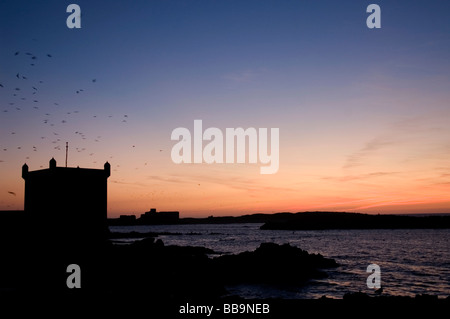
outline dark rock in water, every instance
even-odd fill
[[[130,239],[135,239],[151,237],[157,237],[161,235],[172,235],[170,236],[182,235],[182,233],[164,232],[145,232],[141,233],[141,232],[132,231],[130,232],[111,232],[108,234],[108,238],[111,239],[121,239],[125,238]],[[187,234],[190,235],[192,234]]]
[[[153,247],[153,245],[155,242],[155,238],[151,237],[150,237],[140,240],[136,241],[132,244],[133,246],[142,247]]]
[[[253,252],[244,252],[237,255],[227,255],[216,258],[213,261],[214,267],[226,283],[263,283],[286,284],[302,284],[310,279],[327,277],[327,274],[320,269],[336,267],[339,265],[332,259],[328,259],[318,254],[311,254],[299,248],[291,246],[288,244],[280,245],[273,243],[263,243]]]
[[[414,297],[404,296],[395,296],[388,295],[380,296],[370,296],[366,293],[360,291],[358,292],[347,293],[342,297],[346,302],[357,303],[370,303],[368,302],[383,304],[394,303],[401,304],[399,303],[417,304],[429,304],[446,302],[450,301],[450,296],[444,299],[439,299],[438,295],[419,294]]]
[[[157,237],[158,235],[158,233],[151,232],[143,233],[138,232],[134,231],[130,231],[132,232],[125,233],[115,232],[111,232],[108,234],[108,238],[112,239],[131,238],[138,238]]]
[[[432,301],[436,301],[438,300],[438,296],[436,295],[420,294],[418,295],[416,295],[415,298],[416,300],[427,301],[425,302]]]
[[[361,292],[355,292],[353,293],[348,293],[344,294],[343,298],[344,300],[357,301],[366,300],[370,299],[369,295],[365,293]]]
[[[161,248],[164,247],[164,244],[162,240],[161,239],[157,239],[159,240],[156,240],[155,245],[157,248]]]
[[[188,256],[204,256],[212,254],[217,254],[214,250],[203,247],[195,246],[179,246],[173,245],[165,246],[161,239],[156,240],[152,237],[148,237],[141,240],[136,241],[129,245],[134,248],[144,249],[141,254],[146,254],[153,253],[153,250],[159,250],[166,255]],[[164,251],[160,250],[164,248]]]

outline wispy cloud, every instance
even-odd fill
[[[160,181],[163,182],[180,184],[181,183],[189,183],[191,182],[185,179],[181,177],[183,176],[169,175],[168,177],[156,176],[148,176],[148,179],[156,181]]]
[[[382,137],[377,137],[367,142],[363,148],[347,157],[346,162],[343,166],[344,169],[352,168],[354,167],[361,166],[364,162],[369,156],[383,148],[396,144],[399,141],[395,141],[387,136]]]
[[[323,180],[332,180],[342,182],[344,182],[356,180],[365,180],[378,177],[391,176],[399,174],[401,172],[375,172],[371,173],[355,175],[349,175],[338,177],[322,177]]]
[[[123,185],[134,186],[143,187],[147,187],[150,185],[144,184],[146,183],[132,182],[127,182],[116,180],[111,180],[110,183]]]
[[[387,200],[375,202],[371,204],[363,206],[357,207],[356,209],[358,210],[362,210],[379,207],[394,206],[407,206],[425,204],[430,204],[435,203],[446,202],[449,200],[446,198],[440,198],[428,197],[424,196],[421,198],[402,199],[394,200]]]
[[[344,169],[354,168],[363,165],[372,156],[376,154],[381,150],[394,146],[398,147],[408,142],[414,141],[421,137],[425,136],[428,134],[435,134],[440,132],[441,128],[435,124],[429,116],[424,115],[422,116],[418,116],[406,118],[392,123],[386,131],[370,140],[359,150],[348,156],[343,166]]]
[[[217,177],[206,175],[171,175],[167,177],[155,176],[148,176],[149,179],[168,183],[181,184],[179,183],[188,184],[214,184],[228,187],[232,189],[243,190],[249,192],[265,192],[269,191],[276,192],[297,192],[298,189],[286,187],[281,187],[266,185],[262,185],[259,181],[252,179],[248,179],[237,176],[229,176],[225,179],[221,177]]]

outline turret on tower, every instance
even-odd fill
[[[52,158],[49,162],[49,168],[52,169],[56,168],[56,161],[52,156]]]
[[[22,167],[22,178],[25,179],[27,174],[28,174],[28,169],[29,169],[27,164],[25,163]]]
[[[109,177],[111,172],[111,166],[107,161],[104,165],[104,168],[105,174],[108,178]]]

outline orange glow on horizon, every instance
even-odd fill
[[[139,169],[133,169],[116,165],[114,161],[110,161],[113,168],[111,176],[108,181],[108,217],[113,218],[123,214],[142,214],[152,208],[162,211],[180,211],[180,217],[235,216],[244,214],[313,211],[343,211],[375,214],[404,213],[441,213],[450,212],[450,202],[447,198],[449,185],[436,182],[433,177],[425,178],[423,173],[417,173],[417,178],[408,183],[404,180],[407,173],[381,174],[354,173],[349,177],[332,177],[337,171],[320,165],[311,165],[294,169],[288,162],[281,166],[278,175],[260,175],[258,166],[248,164],[230,165],[211,165],[203,164],[179,165],[168,163],[163,157]],[[2,185],[0,201],[3,205],[2,210],[23,210],[24,183],[18,171],[5,173],[5,179],[15,180],[7,187]],[[104,163],[99,163],[90,167],[101,169]],[[30,170],[40,169],[32,164]],[[16,195],[11,195],[8,191],[13,191]]]

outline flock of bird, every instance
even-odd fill
[[[8,88],[6,84],[0,83],[1,94],[6,97],[6,93],[9,89],[10,94],[9,108],[3,109],[3,113],[7,113],[13,111],[21,111],[23,108],[24,101],[29,101],[33,103],[32,109],[40,110],[40,102],[37,97],[41,88],[44,84],[44,81],[40,80],[31,81],[29,76],[24,74],[23,72],[17,72],[15,78],[20,81],[10,85]],[[15,58],[23,55],[31,59],[29,66],[35,66],[39,57],[33,53],[29,52],[22,53],[18,51],[14,53]],[[48,124],[55,127],[55,123],[51,123],[49,119],[51,115],[50,113],[45,113],[44,124]],[[84,91],[84,89],[79,89],[74,92],[78,94]],[[53,106],[59,107],[61,103],[53,102]],[[48,58],[52,58],[53,56],[47,53],[44,57]],[[63,119],[60,123],[67,123],[67,119]],[[96,83],[96,79],[92,79],[92,83]],[[73,111],[74,115],[80,111]],[[68,116],[73,112],[67,112]],[[32,73],[31,69],[29,73]]]
[[[49,81],[41,76],[39,70],[46,67],[58,58],[49,53],[39,54],[28,52],[15,51],[11,53],[12,65],[17,65],[17,71],[12,73],[5,79],[4,74],[0,75],[0,113],[1,119],[5,126],[0,128],[3,133],[0,143],[0,164],[7,162],[1,154],[13,155],[14,161],[22,159],[26,161],[32,158],[33,154],[39,154],[41,147],[47,156],[53,156],[47,152],[52,149],[59,152],[65,152],[65,141],[72,145],[68,153],[85,153],[87,157],[92,158],[92,163],[96,163],[94,149],[95,143],[102,143],[102,136],[97,134],[87,133],[76,124],[83,126],[87,118],[92,118],[95,124],[101,125],[99,121],[106,121],[114,125],[126,125],[129,120],[129,114],[116,114],[96,115],[82,108],[76,110],[70,109],[74,103],[82,104],[81,96],[93,92],[97,82],[97,78],[91,78],[77,88],[69,89],[69,94],[62,98],[69,100],[48,100],[53,97],[49,92]],[[137,170],[147,167],[151,164],[146,162],[138,165],[133,169]],[[9,132],[4,130],[17,120],[20,121]],[[16,192],[8,189],[7,193],[11,196],[17,196]],[[111,170],[116,171],[122,166],[116,163]],[[130,150],[135,150],[138,145],[130,144]],[[48,167],[44,164],[40,168]],[[109,156],[108,161],[114,158]],[[163,148],[158,150],[163,153]],[[28,130],[22,130],[25,126]]]
[[[65,143],[68,139],[69,142],[74,141],[77,146],[86,144],[86,147],[76,147],[74,148],[77,153],[85,152],[90,156],[95,156],[94,151],[88,149],[88,142],[93,142],[97,143],[101,142],[102,136],[98,135],[93,137],[79,130],[68,134],[68,130],[67,123],[77,121],[70,121],[79,113],[83,113],[78,110],[67,110],[64,106],[64,102],[58,101],[48,101],[48,94],[40,99],[40,93],[45,87],[46,83],[41,79],[36,79],[37,72],[35,72],[39,62],[47,60],[46,63],[50,63],[54,59],[53,55],[49,53],[38,55],[31,52],[25,52],[17,51],[12,53],[12,59],[18,62],[20,71],[15,73],[14,78],[4,79],[0,79],[0,99],[3,110],[0,110],[4,118],[17,113],[23,114],[24,119],[31,119],[35,121],[36,115],[41,117],[42,124],[48,129],[37,129],[32,138],[36,138],[40,142],[36,142],[31,148],[25,144],[12,146],[12,145],[0,147],[0,152],[7,152],[16,150],[20,150],[27,155],[24,160],[30,159],[32,152],[38,152],[37,144],[41,146],[48,142],[54,150],[59,151],[65,150]],[[79,88],[73,89],[74,99],[86,92],[91,90],[98,80],[94,78],[85,83],[85,88]],[[127,114],[119,115],[119,121],[126,124],[129,118]],[[101,118],[110,119],[115,116],[109,115],[101,116],[84,114],[93,118]],[[17,131],[14,130],[8,133],[12,136],[20,133],[20,128],[16,127]],[[4,135],[0,143],[7,142]],[[9,194],[15,196],[15,192],[9,191]],[[6,161],[0,158],[0,164]],[[135,144],[129,147],[135,148]],[[35,112],[32,114],[26,112],[28,112]]]

